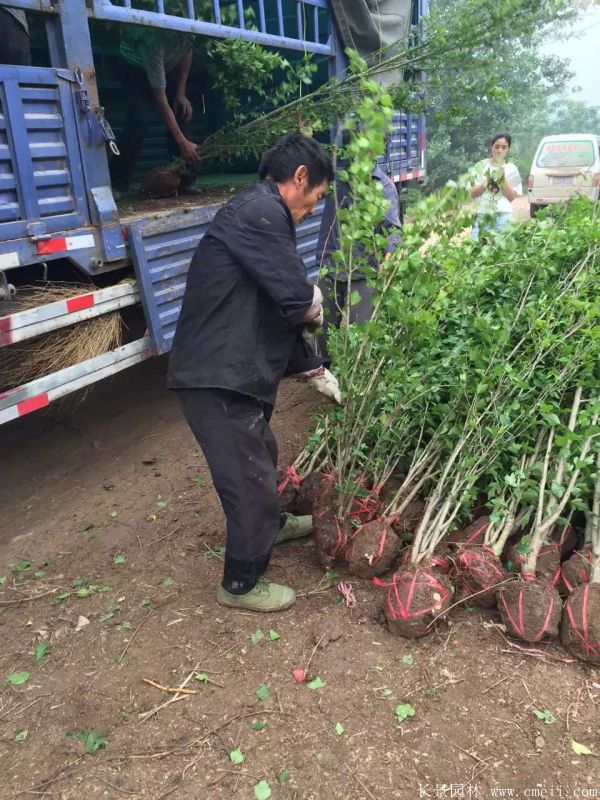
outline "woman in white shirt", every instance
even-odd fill
[[[471,239],[477,240],[481,230],[501,230],[512,220],[512,203],[516,197],[523,194],[521,177],[515,164],[507,160],[512,140],[508,133],[499,133],[491,139],[491,157],[478,162],[472,170],[472,186],[470,191],[471,197],[478,199],[476,220],[472,230]]]

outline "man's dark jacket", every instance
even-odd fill
[[[234,198],[218,212],[198,246],[191,262],[181,311],[174,338],[168,373],[168,387],[174,389],[197,388],[224,388],[254,397],[263,402],[274,406],[278,384],[284,374],[301,329],[303,319],[313,301],[313,288],[306,278],[304,264],[297,254],[294,221],[274,182],[263,181],[247,192]]]

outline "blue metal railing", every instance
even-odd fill
[[[92,18],[110,21],[130,23],[222,38],[236,38],[269,46],[297,50],[333,57],[335,50],[331,14],[327,0],[295,0],[296,9],[295,24],[285,17],[282,0],[233,0],[237,13],[236,23],[229,21],[224,25],[224,7],[232,4],[230,0],[213,0],[212,20],[198,19],[193,0],[184,0],[180,5],[183,15],[169,13],[168,0],[151,0],[147,5],[154,5],[154,10],[134,7],[135,0],[92,0],[89,14]],[[33,8],[46,0],[21,0],[22,7]],[[251,9],[257,18],[255,24],[249,26],[245,13]],[[326,26],[322,26],[323,17],[326,21]]]

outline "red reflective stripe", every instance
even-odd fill
[[[18,415],[21,416],[32,412],[49,405],[49,398],[47,392],[41,394],[23,401],[17,404]]]
[[[67,249],[66,240],[63,236],[63,238],[58,238],[39,241],[37,243],[37,250],[38,254],[49,254],[64,251]]]
[[[93,293],[79,296],[66,300],[67,313],[72,313],[84,309],[92,307],[95,305],[95,299]]]
[[[11,344],[13,340],[12,329],[12,319],[10,316],[0,317],[0,345],[7,345]]]
[[[419,177],[419,173],[420,174],[419,170],[413,170],[413,178],[415,178]]]

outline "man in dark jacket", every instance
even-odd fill
[[[264,154],[259,168],[260,184],[234,199],[218,212],[192,258],[170,360],[168,386],[176,390],[187,420],[204,453],[227,519],[227,544],[223,580],[217,591],[217,601],[224,605],[262,611],[284,610],[295,602],[293,589],[263,580],[274,542],[311,529],[280,531],[282,525],[293,528],[294,519],[281,519],[276,481],[277,445],[268,424],[276,399],[276,392],[304,324],[318,325],[322,320],[322,297],[319,289],[307,281],[303,263],[296,252],[295,225],[311,214],[333,177],[331,160],[316,140],[297,134],[287,134]]]

